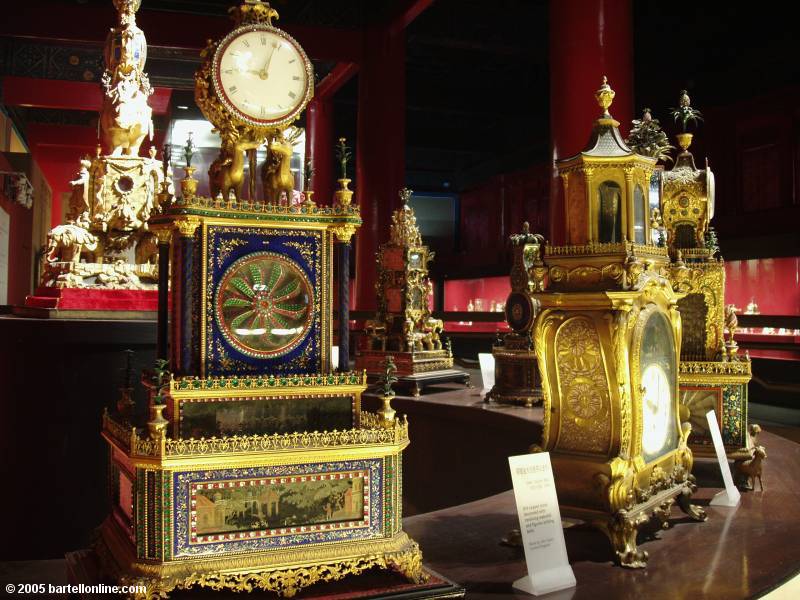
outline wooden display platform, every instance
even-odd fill
[[[316,584],[299,591],[294,597],[299,600],[307,599],[328,600],[368,600],[377,599],[398,600],[463,598],[465,593],[464,588],[433,571],[423,567],[429,577],[427,582],[420,584],[410,583],[397,573],[376,569],[372,569],[357,576],[350,576],[336,582]],[[73,585],[93,586],[102,583],[109,585],[114,583],[105,580],[96,556],[92,550],[85,549],[66,554],[66,561],[68,582]],[[239,592],[227,591],[215,591],[204,588],[193,588],[186,590],[177,590],[170,593],[169,598],[174,600],[199,598],[272,598],[279,600],[281,597],[274,593],[257,590],[245,595]],[[79,594],[72,596],[85,600],[104,597],[108,598],[108,594]]]
[[[421,396],[425,388],[431,386],[440,384],[453,382],[460,383],[468,388],[472,387],[470,381],[470,374],[466,372],[455,369],[448,369],[411,375],[399,376],[397,383],[393,384],[393,388],[398,391],[402,390],[410,392],[413,397],[417,398]],[[382,385],[382,376],[369,376],[368,380],[373,384],[368,390],[375,392],[379,390]]]

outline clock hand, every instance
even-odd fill
[[[268,78],[268,72],[271,61],[275,53],[279,48],[281,46],[273,46],[273,50],[269,55],[265,64],[261,71],[259,73],[260,78],[264,80]]]

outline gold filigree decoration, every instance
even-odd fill
[[[599,335],[592,321],[585,317],[575,317],[566,321],[558,330],[555,337],[555,350],[560,394],[566,410],[560,415],[560,430],[558,444],[559,448],[598,452],[603,452],[608,449],[611,433],[608,419],[609,401],[603,366]]]
[[[219,241],[219,250],[217,256],[217,267],[221,267],[224,262],[229,258],[231,254],[236,248],[248,245],[248,240],[238,238],[234,238],[232,239],[224,239]]]
[[[289,450],[307,450],[354,446],[389,445],[400,445],[408,442],[408,424],[405,418],[395,419],[393,427],[387,428],[376,422],[377,417],[371,417],[367,411],[362,411],[361,416],[363,427],[340,431],[304,432],[243,436],[233,436],[218,438],[167,439],[164,445],[164,456],[169,457],[226,455],[259,452],[281,452]],[[160,446],[153,439],[134,430],[131,434],[133,456],[152,457],[161,456]]]
[[[706,309],[704,325],[705,329],[705,360],[714,361],[722,354],[724,346],[724,294],[725,278],[724,265],[720,260],[711,262],[693,263],[687,264],[688,268],[672,267],[669,271],[669,277],[676,292],[682,294],[702,294]],[[682,352],[682,359],[695,359],[700,357],[690,356],[687,353],[688,348]],[[685,301],[679,307],[688,306]]]
[[[420,246],[423,244],[420,232],[416,221],[416,217],[413,209],[408,203],[412,194],[411,190],[405,188],[399,192],[402,202],[402,206],[393,213],[390,228],[390,243],[397,246],[406,247]]]
[[[293,241],[284,242],[284,245],[296,249],[307,263],[308,264],[314,264],[314,245],[309,242]]]

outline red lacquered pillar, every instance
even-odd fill
[[[405,183],[405,31],[385,27],[368,29],[366,33],[364,58],[359,75],[358,108],[356,149],[356,176],[355,195],[360,207],[363,223],[356,235],[356,279],[354,304],[357,310],[371,310],[376,308],[375,282],[376,278],[375,256],[378,245],[387,239],[391,214],[399,204],[398,193]]]
[[[607,76],[609,83],[616,93],[610,112],[620,124],[622,135],[627,136],[633,116],[633,65],[632,6],[630,0],[551,0],[549,21],[550,41],[550,114],[552,154],[553,160],[569,157],[581,151],[588,140],[593,122],[601,113],[593,94],[601,85],[602,76]],[[565,243],[564,221],[565,217],[561,185],[554,171],[551,187],[550,225],[550,240],[557,245]]]
[[[319,205],[331,205],[333,200],[334,180],[336,176],[334,170],[333,101],[329,98],[321,99],[315,98],[309,103],[306,115],[306,157],[311,159],[313,171],[312,186],[314,193],[314,201]]]

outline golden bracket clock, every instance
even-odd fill
[[[621,566],[644,567],[649,556],[637,546],[637,531],[654,516],[665,528],[674,501],[693,519],[705,520],[705,513],[688,501],[695,487],[691,473],[693,458],[687,442],[691,427],[680,419],[678,383],[681,325],[677,296],[665,274],[670,260],[665,249],[651,245],[648,228],[649,178],[656,160],[635,154],[622,142],[616,122],[607,111],[615,93],[605,81],[595,95],[604,113],[596,120],[588,147],[576,156],[558,161],[566,205],[565,246],[545,246],[541,261],[534,261],[526,267],[531,288],[524,291],[540,308],[532,327],[533,343],[542,380],[544,423],[541,448],[551,454],[562,515],[579,518],[607,533]]]

